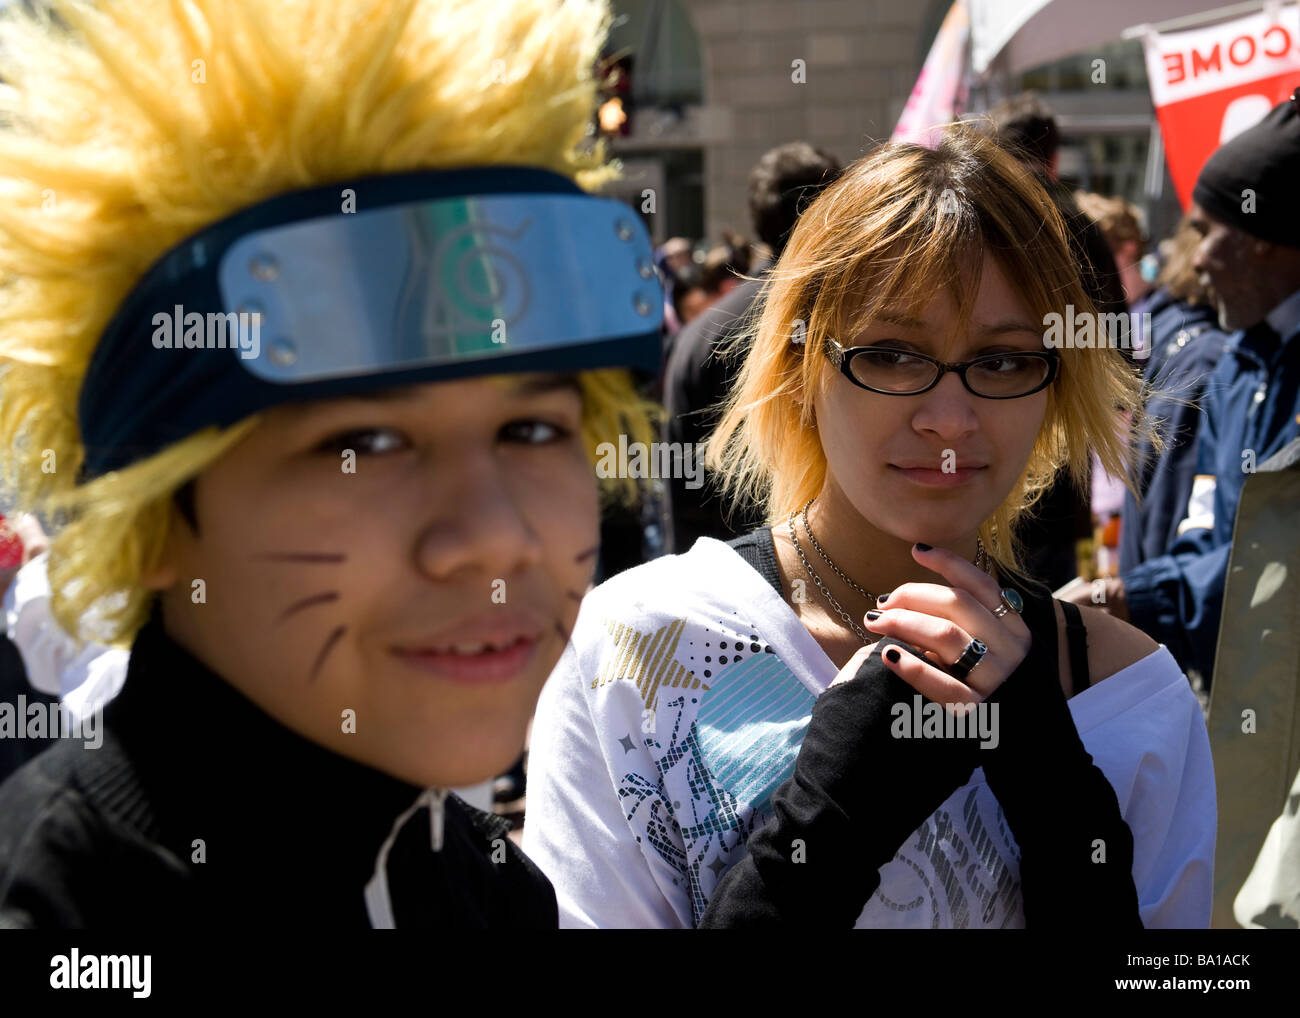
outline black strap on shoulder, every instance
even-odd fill
[[[726,542],[753,568],[769,582],[779,594],[783,593],[777,561],[774,537],[770,528],[761,527],[755,530]]]
[[[1073,694],[1077,695],[1090,686],[1086,631],[1079,608],[1072,603],[1061,602],[1066,624],[1066,633],[1068,641]]]

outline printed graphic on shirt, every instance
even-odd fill
[[[628,679],[635,683],[647,710],[656,712],[659,688],[708,689],[692,671],[677,663],[673,658],[686,620],[676,619],[650,633],[642,633],[611,618],[605,625],[613,639],[613,651],[602,658],[602,665],[591,685],[592,690],[617,679]]]
[[[775,655],[760,654],[726,668],[715,681],[699,710],[700,747],[705,761],[720,782],[740,800],[753,803],[757,809],[766,810],[773,792],[793,774],[794,762],[808,726],[815,697],[790,672]]]
[[[881,885],[864,910],[858,925],[874,927],[971,928],[1017,928],[1024,925],[1020,902],[1019,851],[1007,827],[1000,807],[984,786],[967,786],[930,817],[881,871]],[[960,804],[960,811],[949,807]]]
[[[678,617],[646,633],[611,617],[600,624],[611,638],[603,648],[593,690],[623,679],[634,683],[643,706],[641,731],[615,740],[614,766],[623,770],[617,789],[626,819],[638,839],[676,874],[672,881],[688,899],[693,922],[698,923],[721,876],[743,857],[745,841],[769,818],[772,793],[791,776],[816,698],[757,632],[727,626],[705,627]],[[1020,903],[1019,854],[996,800],[983,782],[962,788],[915,832],[881,871],[882,883],[858,922],[865,926],[947,928],[1024,926]]]
[[[666,742],[649,736],[644,743],[657,762],[657,775],[653,778],[632,771],[625,775],[618,792],[633,830],[643,830],[645,840],[661,859],[678,872],[691,901],[693,920],[698,924],[707,904],[703,870],[709,870],[708,892],[712,891],[721,875],[742,856],[744,844],[753,830],[753,811],[745,808],[715,780],[701,760],[696,724],[685,721],[687,701],[698,705],[698,699],[681,696],[665,702],[660,713],[671,712],[675,715]]]

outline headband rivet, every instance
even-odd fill
[[[644,316],[649,314],[652,309],[651,303],[647,296],[642,292],[638,292],[635,296],[634,301],[634,307],[637,313]]]
[[[292,342],[283,338],[272,343],[269,349],[269,356],[272,362],[281,366],[288,366],[294,364],[298,358],[298,352]]]
[[[278,276],[279,269],[277,262],[269,253],[259,253],[250,260],[249,269],[254,278],[264,282],[273,282]]]
[[[637,268],[640,276],[644,279],[649,279],[653,276],[654,270],[652,264],[645,258],[639,260]]]
[[[625,218],[619,218],[615,224],[615,232],[619,239],[626,241],[632,239],[634,232],[631,225]]]

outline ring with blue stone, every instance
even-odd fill
[[[982,641],[972,638],[959,658],[948,670],[956,678],[960,680],[965,678],[982,660],[989,650]]]
[[[1001,618],[1010,611],[1021,614],[1024,606],[1022,598],[1018,592],[1010,588],[1005,588],[1000,591],[1000,604],[991,612],[995,618]]]

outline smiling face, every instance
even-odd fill
[[[284,725],[341,754],[418,785],[466,785],[503,773],[518,756],[541,688],[564,648],[595,566],[599,529],[598,487],[581,438],[582,398],[573,376],[513,375],[402,387],[369,396],[274,408],[250,436],[197,478],[194,494],[197,533],[177,517],[170,530],[166,559],[150,582],[161,590],[166,628],[173,638]],[[204,580],[205,603],[191,601],[195,579]],[[355,732],[344,732],[346,710],[355,711]]]
[[[1004,500],[1024,470],[1044,419],[1047,403],[1046,389],[1018,399],[984,399],[969,392],[955,372],[947,372],[931,391],[913,396],[886,395],[861,389],[826,364],[833,376],[826,390],[814,398],[817,427],[827,460],[828,480],[870,525],[900,540],[953,547],[970,538]],[[983,354],[1012,351],[1044,351],[1043,330],[991,256],[985,255],[980,283],[965,332],[958,334],[958,310],[951,294],[942,290],[916,315],[886,313],[844,346],[880,346],[923,353],[949,363],[966,361]]]

